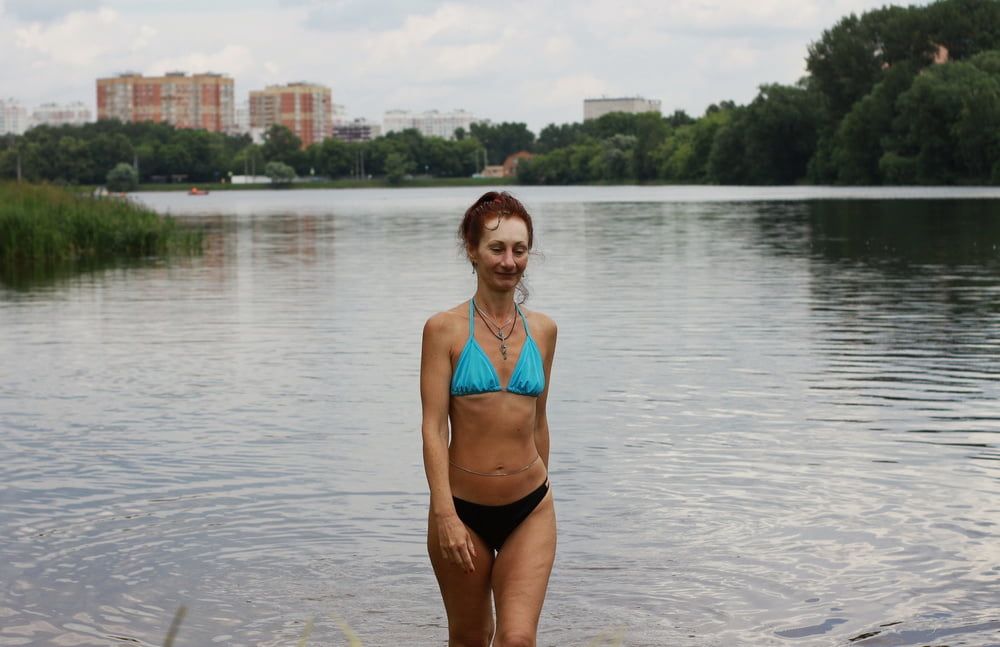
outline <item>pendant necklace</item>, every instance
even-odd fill
[[[506,361],[508,348],[506,341],[511,336],[516,325],[516,315],[512,317],[501,325],[498,325],[492,318],[487,316],[479,307],[473,298],[472,300],[473,306],[486,325],[488,330],[500,341],[500,348],[502,359]],[[505,335],[503,330],[509,323],[511,328]]]

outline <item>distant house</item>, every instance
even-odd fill
[[[937,44],[935,52],[932,59],[934,64],[943,64],[949,62],[949,51],[947,47],[943,45]]]
[[[517,175],[517,167],[521,160],[534,158],[534,154],[527,151],[519,151],[508,156],[505,160],[502,166],[502,177],[512,177]]]
[[[498,178],[505,177],[504,166],[498,165],[489,165],[484,167],[481,173],[481,177],[494,178]]]

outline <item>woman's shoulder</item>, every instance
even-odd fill
[[[554,335],[557,330],[557,326],[554,320],[547,315],[539,311],[526,309],[522,306],[521,310],[527,318],[533,334]]]
[[[466,329],[468,326],[468,315],[464,304],[460,304],[448,310],[438,312],[430,316],[426,322],[424,328],[425,334],[446,335],[451,334],[460,329]]]

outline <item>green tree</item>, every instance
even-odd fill
[[[265,164],[264,172],[271,180],[272,184],[279,185],[290,185],[296,176],[295,170],[289,165],[282,162],[272,161]]]
[[[745,131],[746,109],[731,109],[724,112],[720,110],[705,114],[728,114],[728,119],[721,123],[713,139],[709,154],[706,173],[709,181],[726,185],[746,184],[750,173],[746,163],[746,144]]]
[[[547,153],[560,148],[564,148],[579,143],[581,139],[588,136],[584,131],[583,124],[579,123],[561,124],[562,125],[550,124],[541,130],[536,143],[535,150],[540,153]]]
[[[262,153],[264,160],[270,162],[274,161],[281,162],[296,168],[303,166],[302,141],[288,128],[279,124],[274,124],[264,133],[264,142],[262,146]]]
[[[747,178],[752,184],[791,184],[805,178],[809,161],[815,152],[821,109],[818,95],[807,88],[772,84],[762,86],[758,95],[748,107],[744,124]]]
[[[885,71],[900,63],[908,62],[920,68],[929,64],[937,45],[933,44],[927,12],[921,7],[886,7],[881,9],[864,13],[860,18],[853,13],[839,21],[833,28],[824,31],[820,39],[808,47],[807,66],[816,88],[824,98],[831,117],[836,123],[844,115],[881,80]]]
[[[125,192],[134,190],[138,185],[138,174],[132,165],[125,163],[119,163],[106,174],[106,183],[108,190],[116,192]]]
[[[321,143],[310,146],[309,151],[311,163],[318,173],[333,178],[350,176],[353,171],[357,154],[355,145],[334,139],[326,139]]]
[[[616,134],[601,142],[601,154],[592,158],[596,166],[593,175],[605,180],[621,180],[634,177],[634,158],[633,154],[636,147],[637,139],[634,135],[626,135]]]
[[[489,164],[502,164],[509,155],[523,150],[532,151],[535,139],[534,135],[524,123],[504,122],[499,124],[493,124],[475,123],[470,125],[470,135],[482,144],[486,149]]]
[[[384,166],[387,180],[389,184],[396,185],[401,184],[407,174],[413,171],[413,163],[404,155],[397,152],[392,152],[387,155]]]
[[[990,72],[997,60],[994,55],[985,55],[968,62],[956,62],[934,66],[916,77],[911,85],[897,100],[898,115],[895,119],[893,137],[887,138],[886,152],[879,169],[893,169],[892,178],[886,177],[887,181],[907,181],[909,176],[896,171],[900,168],[912,169],[912,179],[923,184],[948,184],[956,182],[990,182],[996,160],[1000,158],[1000,75]]]
[[[834,136],[830,155],[833,173],[832,179],[841,184],[864,185],[881,183],[882,178],[878,163],[884,152],[883,143],[884,135],[890,132],[896,115],[896,102],[898,97],[910,87],[915,75],[912,64],[903,63],[892,68],[869,94],[856,103],[842,121]]]
[[[995,0],[940,0],[924,8],[931,40],[948,48],[950,60],[964,60],[972,57],[981,52],[1000,49],[1000,3]]]
[[[716,111],[690,124],[677,128],[652,154],[659,178],[675,182],[690,182],[701,183],[709,180],[709,162],[713,144],[717,133],[730,119],[730,111]]]

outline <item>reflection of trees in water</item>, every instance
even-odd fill
[[[809,258],[811,320],[814,324],[816,353],[826,358],[826,368],[810,379],[820,409],[825,405],[841,406],[855,422],[868,419],[875,429],[907,432],[901,441],[968,446],[976,449],[970,458],[996,458],[995,450],[984,444],[995,432],[996,377],[1000,375],[1000,330],[996,317],[1000,312],[1000,220],[995,217],[998,203],[987,201],[852,201],[810,203],[786,219],[763,212],[758,219],[759,235],[765,246],[782,254],[797,253]]]
[[[833,262],[860,262],[877,266],[888,272],[897,270],[907,274],[919,275],[921,266],[942,266],[938,269],[971,266],[996,270],[1000,265],[1000,204],[992,200],[915,200],[911,201],[826,201],[809,203],[810,241],[813,253]]]
[[[1000,220],[995,217],[998,207],[993,201],[949,201],[928,201],[818,202],[809,204],[806,224],[814,294],[830,307],[865,306],[864,310],[902,315],[926,315],[922,320],[926,331],[946,339],[963,330],[971,330],[987,325],[1000,308],[1000,300],[995,298],[1000,282]]]
[[[101,272],[117,269],[125,269],[150,265],[150,261],[111,258],[98,260],[92,259],[73,261],[54,262],[9,266],[0,266],[0,285],[17,292],[25,292],[60,285],[77,278],[85,279]]]

